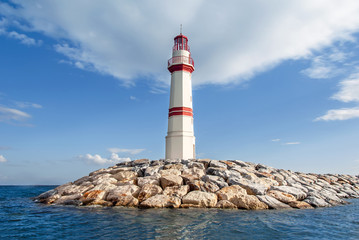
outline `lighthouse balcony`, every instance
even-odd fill
[[[190,66],[194,67],[194,62],[192,58],[191,57],[183,56],[175,56],[168,60],[168,68],[173,65],[181,64],[192,65]]]

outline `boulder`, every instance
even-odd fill
[[[115,206],[122,206],[131,207],[135,207],[139,205],[139,200],[131,195],[124,195],[126,196],[121,196],[117,198],[117,200],[115,204]]]
[[[131,162],[131,165],[134,166],[142,165],[146,165],[150,163],[149,159],[137,159],[139,160],[135,160]]]
[[[208,167],[211,161],[210,159],[197,159],[197,162],[199,162],[203,164],[205,168],[209,168]]]
[[[158,173],[159,173],[159,172],[162,168],[162,166],[160,165],[154,165],[156,166],[151,166],[146,168],[144,175],[147,176],[152,176]]]
[[[296,199],[293,195],[283,192],[275,190],[271,190],[267,192],[267,196],[268,195],[284,203],[288,203],[287,204],[291,202],[296,201]]]
[[[137,178],[137,184],[139,187],[143,187],[144,185],[149,184],[158,185],[159,187],[160,183],[159,178],[158,178],[154,176],[149,176],[145,177],[141,177]]]
[[[265,204],[269,206],[269,208],[274,209],[280,209],[291,208],[290,206],[286,204],[281,202],[273,197],[272,197],[268,195],[260,195],[256,197],[258,197],[260,201],[264,202]]]
[[[164,170],[171,169],[176,169],[180,171],[183,171],[185,167],[184,165],[180,163],[175,163],[177,164],[172,164],[164,165],[163,168]]]
[[[230,209],[235,209],[238,207],[231,202],[227,200],[221,200],[219,201],[218,201],[215,207],[215,208]]]
[[[202,163],[201,162],[197,162],[191,161],[190,163],[189,161],[188,168],[192,168],[205,169],[205,165]]]
[[[330,204],[326,202],[326,201],[321,198],[314,196],[308,196],[304,201],[314,207],[329,207],[330,205]]]
[[[86,205],[92,202],[92,201],[99,200],[103,200],[103,199],[105,196],[106,192],[102,190],[92,190],[83,194],[83,195],[80,199],[81,202],[85,205]]]
[[[222,177],[209,175],[206,175],[202,177],[201,180],[205,182],[211,182],[215,184],[220,188],[222,188],[228,186],[228,185]]]
[[[113,178],[117,179],[118,181],[122,183],[132,181],[130,180],[135,180],[137,177],[137,173],[133,171],[123,171],[119,172],[114,175],[113,174]]]
[[[140,192],[138,196],[138,200],[141,202],[144,201],[149,198],[158,194],[161,194],[163,190],[162,189],[160,186],[151,184],[147,184],[142,187]]]
[[[181,198],[187,194],[189,192],[190,188],[188,185],[183,185],[181,186],[177,186],[167,187],[163,190],[163,194],[170,196],[174,196],[180,198]]]
[[[312,209],[313,207],[309,204],[307,202],[301,201],[292,201],[294,202],[290,202],[287,204],[293,208],[302,209]]]
[[[268,206],[264,203],[259,200],[257,196],[251,195],[239,195],[239,197],[234,200],[236,201],[232,202],[239,208],[251,210],[257,210],[268,209]]]
[[[209,164],[209,167],[220,168],[228,169],[227,168],[227,164],[224,163],[217,160],[211,160]]]
[[[273,186],[272,185],[271,190],[275,190],[279,191],[293,195],[296,199],[296,200],[300,200],[298,201],[305,199],[307,196],[307,194],[301,190],[297,188],[289,186]]]
[[[238,185],[245,189],[249,195],[265,195],[268,189],[268,187],[264,185],[256,183],[254,183],[246,179],[240,178],[229,178],[227,181],[229,185]]]
[[[164,189],[169,186],[178,186],[182,185],[183,180],[181,176],[175,175],[164,175],[160,178],[160,182],[163,189]]]
[[[120,200],[123,196],[127,196],[129,195],[134,197],[137,198],[140,192],[141,188],[135,185],[122,185],[124,186],[119,186],[114,189],[113,189],[107,194],[106,199],[108,201],[115,202],[120,201]]]
[[[181,171],[177,169],[167,169],[165,170],[160,170],[160,172],[159,172],[161,176],[175,176],[173,175],[177,176],[181,175]]]
[[[140,207],[147,208],[164,208],[162,207],[171,208],[177,208],[181,205],[181,201],[179,198],[162,194],[158,194],[147,199],[140,204]]]
[[[213,193],[209,193],[200,191],[193,191],[191,192],[190,192],[182,198],[182,203],[185,204],[189,204],[194,205],[200,207],[215,207],[215,206],[217,203],[217,195]]]
[[[99,205],[105,207],[109,207],[113,206],[113,203],[108,201],[103,200],[99,199],[101,200],[95,200],[87,204],[88,206],[93,205]]]
[[[77,193],[77,194],[62,196],[54,201],[53,203],[55,204],[62,205],[80,205],[81,203],[82,202],[78,200],[82,197],[81,194]]]
[[[230,185],[232,186],[225,187],[216,192],[217,196],[219,200],[227,200],[233,203],[235,198],[238,198],[239,195],[245,195],[247,194],[246,190],[241,187],[238,185]]]
[[[206,174],[205,171],[205,169],[194,167],[186,169],[182,172],[182,175],[189,175],[194,177],[198,177],[200,178]]]

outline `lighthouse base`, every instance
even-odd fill
[[[196,137],[192,136],[169,134],[166,138],[166,159],[195,159],[195,138]]]

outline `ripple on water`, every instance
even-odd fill
[[[302,210],[262,211],[227,210],[211,209],[162,209],[108,208],[61,206],[46,206],[32,202],[30,198],[54,187],[52,186],[17,186],[8,187],[0,186],[0,239],[359,239],[359,200],[349,200],[354,204],[330,208]]]

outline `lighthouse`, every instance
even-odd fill
[[[166,138],[166,159],[195,159],[195,142],[193,122],[192,97],[192,83],[191,76],[194,69],[194,63],[191,57],[190,49],[188,43],[188,38],[181,33],[174,38],[174,45],[172,51],[172,58],[168,60],[168,69],[171,74],[171,80],[170,99],[168,119],[168,130]]]

